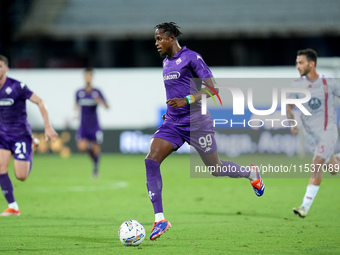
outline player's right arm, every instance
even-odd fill
[[[76,103],[74,109],[74,113],[73,118],[77,120],[78,118],[79,120],[80,112],[80,107],[78,103]]]
[[[287,118],[293,120],[294,120],[294,109],[295,105],[293,104],[288,104],[286,109],[287,111]],[[299,132],[297,126],[292,126],[291,128],[291,132],[293,135],[297,135]],[[290,121],[290,124],[292,125],[296,124],[292,121]]]

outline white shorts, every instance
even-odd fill
[[[312,135],[311,134],[306,132],[305,135],[306,142],[311,152],[315,153],[314,154],[313,161],[316,156],[319,156],[325,159],[325,164],[327,164],[334,153],[334,149],[338,138],[338,132],[336,128],[330,130],[322,131],[319,134],[315,135],[316,134]]]

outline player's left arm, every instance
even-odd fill
[[[44,103],[40,97],[38,97],[34,92],[29,99],[34,103],[36,103],[38,106],[44,121],[45,133],[45,139],[47,142],[49,138],[50,139],[53,141],[57,138],[58,134],[57,133],[53,128],[50,123],[49,118],[48,112]]]
[[[102,103],[105,107],[107,110],[109,107],[109,106],[107,102],[106,101],[102,99]]]
[[[334,83],[334,89],[333,94],[338,97],[340,98],[340,84],[338,80],[333,79]]]
[[[204,90],[200,90],[192,96],[195,98],[195,101],[201,100],[203,94],[204,94],[208,97],[207,98],[211,95],[215,96],[214,95],[219,92],[219,89],[214,86],[216,86],[216,82],[214,78],[215,77],[213,77],[206,79],[204,82],[205,87]],[[209,93],[205,92],[208,91]]]
[[[218,94],[219,91],[217,87],[216,89],[215,86],[216,83],[213,77],[212,77],[205,80],[204,84],[209,85],[207,86],[206,86],[204,90],[200,90],[196,93],[192,95],[188,95],[190,96],[192,101],[195,102],[201,100],[203,94],[207,95],[207,98],[211,96],[209,95],[215,95],[215,90]],[[166,101],[167,104],[176,109],[184,106],[188,104],[187,100],[184,98],[174,98]],[[208,91],[209,93],[205,92]]]
[[[97,104],[103,104],[106,109],[110,108],[109,107],[109,106],[103,95],[99,90],[98,93],[98,97],[96,99]]]
[[[204,94],[208,97],[210,97],[210,95],[214,95],[219,92],[218,88],[216,88],[216,82],[209,68],[205,63],[200,55],[197,55],[197,59],[190,62],[190,66],[195,73],[199,76],[205,86],[204,91],[203,89],[192,95],[188,95],[189,99],[181,98],[176,98],[167,100],[167,104],[174,108],[179,108],[184,106],[188,104],[188,99],[190,103],[192,103],[198,101],[202,99],[202,95]],[[203,78],[207,75],[205,74],[209,74],[210,78]]]

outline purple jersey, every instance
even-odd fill
[[[176,53],[172,59],[165,58],[163,62],[163,77],[166,93],[167,100],[174,98],[182,98],[191,94],[197,93],[200,89],[202,85],[202,80],[204,81],[209,78],[213,77],[212,73],[209,68],[202,59],[201,55],[189,49],[184,46],[178,53]],[[201,102],[198,101],[190,105],[175,109],[168,105],[167,104],[166,121],[170,121],[179,126],[186,126],[190,127],[190,123],[211,121],[210,114],[205,115],[201,115]]]
[[[13,79],[7,77],[6,81],[0,90],[0,135],[11,136],[24,136],[31,135],[31,129],[29,124],[27,120],[26,105],[26,100],[30,98],[33,93],[25,84]]]
[[[97,89],[93,88],[92,91],[88,92],[87,93],[85,89],[81,89],[77,91],[76,96],[76,100],[77,104],[81,107],[81,119],[80,128],[78,128],[87,132],[95,132],[101,129],[100,128],[100,127],[98,119],[97,110],[97,98],[101,98],[102,100],[106,102],[106,101],[101,92]]]

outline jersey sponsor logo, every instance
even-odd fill
[[[163,81],[168,80],[178,79],[180,76],[180,72],[176,71],[173,71],[169,73],[164,75],[163,77]]]
[[[12,89],[9,87],[7,87],[5,91],[8,95],[12,92]]]
[[[89,99],[83,98],[85,99],[80,99],[79,101],[79,105],[84,106],[93,106],[97,104],[95,100],[93,99]]]
[[[308,106],[312,109],[314,110],[319,108],[321,105],[321,100],[317,98],[314,97],[312,98],[308,101]]]
[[[14,104],[14,100],[11,98],[2,98],[4,99],[0,99],[0,106],[10,106]]]

